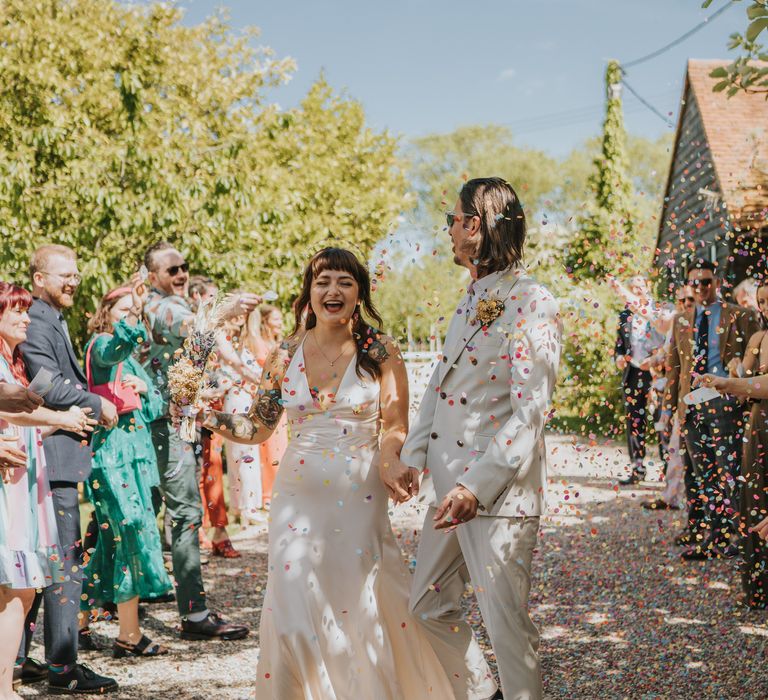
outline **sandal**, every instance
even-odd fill
[[[241,553],[234,549],[230,539],[227,539],[220,542],[212,542],[212,555],[227,558],[241,558]]]
[[[169,649],[155,642],[143,635],[139,642],[135,645],[116,639],[113,646],[113,658],[119,659],[127,656],[146,657],[151,657],[169,654]]]

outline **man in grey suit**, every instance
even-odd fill
[[[65,583],[50,586],[37,596],[27,619],[20,655],[28,666],[27,656],[41,598],[45,600],[44,629],[48,683],[50,690],[57,693],[104,693],[118,688],[115,680],[97,674],[77,661],[78,645],[78,617],[82,587],[82,553],[78,496],[78,484],[88,478],[91,471],[91,448],[80,435],[59,430],[43,441],[53,499],[60,543],[64,556]],[[87,391],[87,382],[73,349],[63,311],[72,306],[80,279],[75,252],[66,246],[46,245],[34,251],[30,264],[34,301],[29,311],[31,321],[25,342],[20,347],[30,379],[43,367],[53,374],[52,386],[45,396],[45,405],[52,409],[67,410],[74,405],[86,409],[104,426],[113,427],[118,422],[116,408],[112,403]]]
[[[397,475],[405,491],[415,492],[414,479],[423,471],[422,492],[432,496],[419,545],[410,606],[415,619],[423,626],[452,684],[456,700],[483,700],[502,697],[459,604],[467,582],[471,580],[496,658],[504,696],[511,700],[541,700],[542,684],[538,654],[539,634],[528,613],[531,566],[540,517],[544,513],[547,482],[543,431],[555,385],[561,347],[561,331],[557,303],[549,292],[526,273],[521,263],[526,232],[524,212],[512,187],[499,177],[468,180],[447,219],[454,250],[454,262],[467,268],[473,278],[449,325],[442,359],[433,375],[403,449]]]

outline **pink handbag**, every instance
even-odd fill
[[[90,361],[91,351],[94,341],[89,344],[86,355],[86,374],[89,391],[112,402],[116,406],[118,415],[122,415],[133,412],[141,407],[141,400],[139,395],[132,387],[123,385],[122,380],[123,362],[118,365],[115,379],[105,384],[95,385],[92,383]]]

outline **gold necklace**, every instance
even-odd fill
[[[342,356],[346,352],[346,348],[343,348],[341,352],[331,361],[323,351],[322,348],[317,340],[314,332],[313,331],[312,336],[317,348],[326,361],[333,367],[334,365]]]

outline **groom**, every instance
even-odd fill
[[[526,229],[524,212],[513,188],[501,178],[477,178],[463,185],[454,211],[446,214],[456,263],[469,269],[472,280],[449,325],[442,359],[429,384],[415,422],[402,451],[401,482],[413,492],[417,469],[431,479],[436,497],[427,514],[420,541],[410,611],[428,632],[433,646],[453,684],[457,700],[499,698],[522,700],[542,698],[542,682],[538,654],[539,634],[528,614],[531,562],[544,505],[546,473],[543,431],[556,378],[561,346],[561,334],[557,304],[549,292],[525,273],[521,265]],[[468,580],[474,588],[495,655],[504,696],[497,690],[481,651],[461,613],[460,601]],[[423,483],[422,492],[432,491]]]

